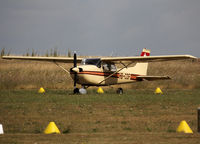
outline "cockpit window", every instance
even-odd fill
[[[101,66],[101,59],[100,58],[96,59],[91,58],[89,59],[83,59],[81,63],[83,65],[95,65],[100,68]]]

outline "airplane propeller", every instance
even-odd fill
[[[74,66],[70,69],[70,73],[71,71],[74,75],[74,94],[76,94],[80,92],[78,88],[76,86],[78,79],[78,73],[83,71],[83,69],[79,67],[77,67],[77,57],[76,52],[74,52],[73,65]]]
[[[74,94],[77,93],[78,93],[78,89],[76,88],[77,78],[77,72],[74,71]],[[75,51],[74,54],[74,58],[73,62],[74,66],[73,69],[76,68],[77,68],[77,56]]]

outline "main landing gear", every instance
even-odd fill
[[[118,88],[116,92],[118,93],[116,94],[123,94],[123,89],[122,88]]]

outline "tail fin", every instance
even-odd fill
[[[147,73],[148,63],[135,63],[137,64],[133,67],[129,67],[128,70],[129,71],[131,71],[131,73],[141,75],[147,75]],[[140,56],[145,56],[143,57],[147,56],[150,56],[150,50],[149,50],[145,48],[144,48]]]
[[[143,48],[143,50],[140,56],[150,56],[150,50],[149,50],[145,48]]]

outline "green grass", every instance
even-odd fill
[[[0,143],[151,143],[198,143],[199,141],[200,135],[196,132],[197,126],[196,114],[197,108],[200,104],[200,89],[188,90],[167,90],[163,89],[164,95],[158,95],[154,94],[154,90],[126,90],[124,95],[118,95],[112,90],[106,89],[104,94],[98,94],[92,89],[89,90],[87,95],[72,95],[72,92],[67,90],[55,90],[47,89],[45,94],[38,94],[37,90],[0,90],[0,103],[1,107],[0,112],[0,122],[3,126],[5,134],[0,136]],[[176,133],[176,129],[181,120],[186,120],[189,125],[195,134],[189,135]],[[50,121],[54,121],[62,133],[61,135],[44,135],[43,132]]]

